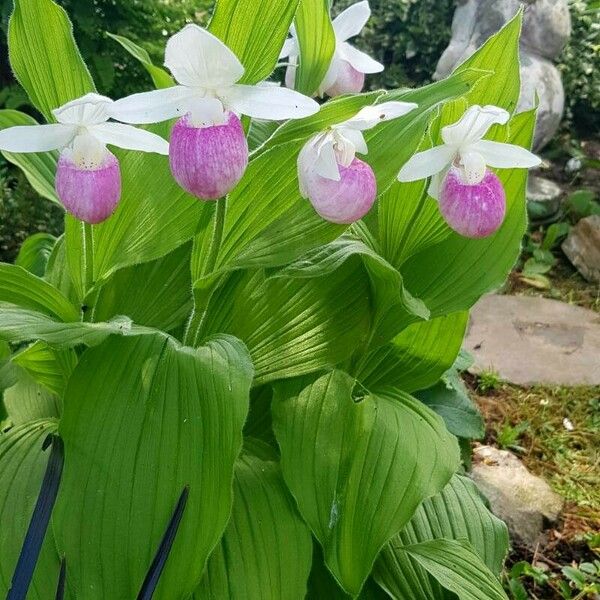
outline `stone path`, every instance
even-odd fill
[[[521,385],[539,384],[572,386],[579,385],[600,385],[600,315],[592,311],[558,301],[536,297],[493,295],[487,295],[472,310],[468,334],[463,347],[475,357],[474,372],[496,371],[502,380]]]

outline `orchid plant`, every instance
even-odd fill
[[[325,0],[217,0],[208,29],[190,24],[166,41],[165,68],[150,64],[141,48],[118,38],[165,87],[114,100],[98,95],[77,48],[66,12],[51,0],[16,0],[8,31],[12,69],[47,125],[19,111],[0,110],[0,151],[24,172],[41,199],[65,207],[65,233],[58,238],[37,234],[25,241],[15,264],[0,264],[0,592],[10,598],[274,599],[377,598],[428,600],[505,598],[499,579],[508,544],[506,526],[489,512],[471,480],[460,475],[462,451],[483,434],[483,424],[457,373],[467,365],[461,348],[470,309],[481,295],[502,284],[517,257],[525,225],[526,169],[539,163],[529,151],[536,113],[509,114],[519,95],[519,14],[447,79],[419,89],[361,92],[365,75],[383,67],[348,44],[370,17],[368,2],[359,2],[332,20]],[[289,57],[286,88],[269,79],[281,57]]]

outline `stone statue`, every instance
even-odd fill
[[[517,111],[528,110],[534,106],[536,91],[539,98],[538,118],[534,143],[535,150],[539,150],[551,140],[558,129],[564,111],[564,89],[559,71],[551,61],[557,59],[571,34],[571,21],[567,0],[458,0],[452,28],[452,39],[439,61],[434,79],[444,78],[469,57],[492,35],[511,19],[521,6],[525,7],[524,21],[521,42],[521,94]]]

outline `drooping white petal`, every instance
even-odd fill
[[[71,101],[58,108],[53,110],[53,114],[59,123],[70,124],[75,124],[85,126],[104,122],[109,119],[108,110],[113,101],[109,98],[95,93],[89,93],[79,98]]]
[[[62,148],[68,145],[77,133],[77,126],[73,125],[59,124],[47,124],[45,125],[17,126],[4,129],[0,131],[0,150],[19,153],[38,152],[48,151]]]
[[[117,120],[128,123],[141,124],[157,123],[174,117],[181,116],[187,112],[186,107],[193,98],[198,97],[198,91],[182,86],[175,86],[167,88],[135,94],[116,101],[109,108],[109,116]]]
[[[486,164],[495,168],[531,168],[541,165],[541,159],[530,151],[520,146],[487,140],[481,140],[471,146],[471,149],[481,154],[485,160]]]
[[[368,148],[366,142],[362,133],[362,131],[342,125],[335,128],[339,134],[340,134],[353,145],[355,152],[362,154],[368,154]]]
[[[206,30],[194,24],[188,24],[182,30],[171,37],[167,43],[165,53],[165,64],[180,85],[210,89],[230,86],[239,80],[244,74],[244,68],[235,54],[218,38]]]
[[[419,106],[414,103],[408,103],[397,101],[390,101],[378,105],[368,106],[360,110],[354,117],[343,123],[344,126],[362,131],[367,130],[372,128],[381,122],[397,118],[407,114]]]
[[[291,89],[269,86],[254,86],[237,84],[225,89],[217,91],[218,95],[226,107],[243,114],[256,118],[272,120],[278,120],[307,117],[319,111],[319,105],[313,100]]]
[[[103,143],[117,146],[121,148],[146,152],[154,152],[159,154],[168,155],[169,151],[169,143],[161,137],[155,134],[132,126],[119,123],[107,122],[90,127],[89,131]]]
[[[470,149],[469,151],[460,153],[460,174],[464,182],[469,185],[477,185],[484,179],[487,169],[485,159],[481,154]]]
[[[364,1],[353,4],[337,16],[333,22],[333,26],[338,42],[342,42],[354,36],[359,34],[370,18],[371,12],[368,1]]]
[[[342,67],[342,61],[335,52],[333,57],[329,66],[328,70],[325,75],[318,89],[318,94],[321,98],[329,88],[330,88],[334,85],[338,78]]]
[[[508,112],[498,107],[489,105],[484,107],[476,105],[470,107],[464,114],[459,121],[451,125],[442,128],[442,136],[444,143],[452,145],[461,145],[474,143],[482,139],[494,124],[499,124],[503,125],[507,123],[510,117]]]
[[[322,177],[333,180],[338,181],[340,180],[339,166],[338,165],[335,152],[333,139],[329,135],[325,135],[322,139],[318,141],[315,147],[317,154],[317,159],[314,166],[316,173]]]
[[[295,37],[290,38],[286,39],[279,55],[279,59],[298,54],[298,48],[297,41]]]
[[[384,70],[384,66],[365,53],[359,50],[348,43],[344,42],[338,46],[336,53],[339,58],[348,62],[356,70],[362,73],[368,74],[380,72]]]
[[[409,182],[424,179],[442,171],[453,162],[456,150],[451,147],[441,145],[416,154],[403,166],[398,175],[398,180],[402,182]]]

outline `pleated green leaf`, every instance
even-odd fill
[[[485,565],[469,542],[465,540],[453,540],[439,539],[405,547],[404,550],[432,575],[436,578],[441,585],[457,595],[460,600],[509,600],[500,583]]]
[[[355,388],[355,380],[342,371],[333,371],[312,382],[296,380],[276,384],[273,406],[273,426],[281,449],[283,474],[302,515],[323,547],[326,564],[345,591],[354,596],[359,594],[380,550],[410,519],[420,502],[444,488],[459,464],[458,444],[446,430],[440,418],[415,399],[400,393],[359,397],[361,388]]]
[[[141,63],[151,77],[156,88],[159,89],[170,87],[174,85],[174,81],[167,71],[161,67],[154,65],[147,51],[143,48],[124,36],[119,35],[107,32],[107,35],[121,45],[127,52]]]
[[[43,277],[46,269],[47,263],[56,242],[56,238],[52,235],[47,233],[37,233],[28,237],[23,243],[15,260],[15,264],[25,269],[38,277]]]
[[[336,40],[329,12],[329,5],[327,0],[301,0],[296,14],[295,25],[300,52],[299,65],[296,74],[294,88],[302,93],[311,96],[316,93],[328,70],[336,47]]]
[[[403,390],[409,393],[429,387],[436,383],[441,377],[454,363],[462,345],[468,319],[468,313],[463,311],[426,321],[412,324],[400,333],[389,343],[367,354],[357,374],[361,382],[373,393],[384,391],[389,387]]]
[[[240,83],[254,84],[267,78],[274,69],[297,8],[299,0],[273,0],[263,3],[252,0],[217,0],[209,30],[224,42],[236,55],[246,70]]]
[[[132,338],[114,337],[83,355],[70,380],[65,395],[65,407],[59,430],[65,444],[65,464],[61,488],[54,515],[54,528],[59,549],[68,557],[69,582],[76,595],[91,599],[133,598],[137,595],[183,488],[189,486],[189,495],[181,523],[153,599],[187,598],[200,580],[207,559],[225,529],[231,511],[233,467],[243,439],[241,434],[248,408],[248,395],[253,372],[247,352],[239,341],[229,337],[220,337],[197,349],[182,347],[162,334]]]
[[[60,292],[49,283],[18,266],[0,263],[0,303],[10,303],[26,309],[30,309],[67,322],[79,320],[79,311]]]
[[[11,425],[16,426],[24,425],[36,420],[50,418],[59,418],[62,411],[62,403],[60,398],[37,381],[26,371],[17,368],[16,375],[17,380],[15,384],[4,391],[3,398],[4,407]]]
[[[244,341],[250,352],[256,371],[256,384],[299,375],[330,367],[348,358],[367,337],[370,321],[370,291],[362,266],[356,262],[349,261],[329,276],[307,279],[285,278],[265,279],[262,272],[239,272],[232,275],[214,293],[205,314],[199,315],[194,333],[190,333],[188,343],[194,346],[211,335],[221,332],[232,334]]]
[[[423,502],[407,525],[382,551],[375,565],[374,576],[378,583],[396,600],[447,600],[447,592],[426,571],[417,561],[404,551],[405,547],[444,538],[450,540],[468,540],[487,569],[491,571],[489,576],[492,580],[499,576],[508,550],[508,532],[505,524],[488,510],[474,483],[466,477],[455,475],[441,492]]]
[[[278,463],[271,460],[264,460],[245,451],[236,464],[234,483],[234,498],[231,519],[220,543],[210,558],[203,581],[194,595],[194,600],[295,600],[304,598],[311,566],[312,550],[312,538],[309,530],[298,514],[294,501],[284,483]]]
[[[60,202],[56,194],[54,185],[58,152],[54,151],[41,153],[12,153],[3,151],[2,154],[7,160],[21,169],[36,192],[45,198],[61,206]],[[24,113],[14,110],[2,109],[0,113],[0,129],[14,126],[33,125],[38,124],[32,117]]]
[[[11,580],[41,486],[50,452],[41,450],[47,436],[56,431],[57,422],[52,419],[42,419],[14,427],[0,436],[0,512],[2,536],[0,534],[0,596],[5,597],[10,587]],[[41,552],[27,598],[31,600],[48,600],[56,588],[60,567],[59,557],[54,544],[51,528],[49,527]]]
[[[95,90],[93,81],[76,45],[72,31],[72,26],[64,9],[51,0],[14,0],[14,10],[9,21],[8,35],[9,57],[12,68],[17,78],[28,94],[32,102],[50,123],[54,120],[51,111],[65,103]]]

